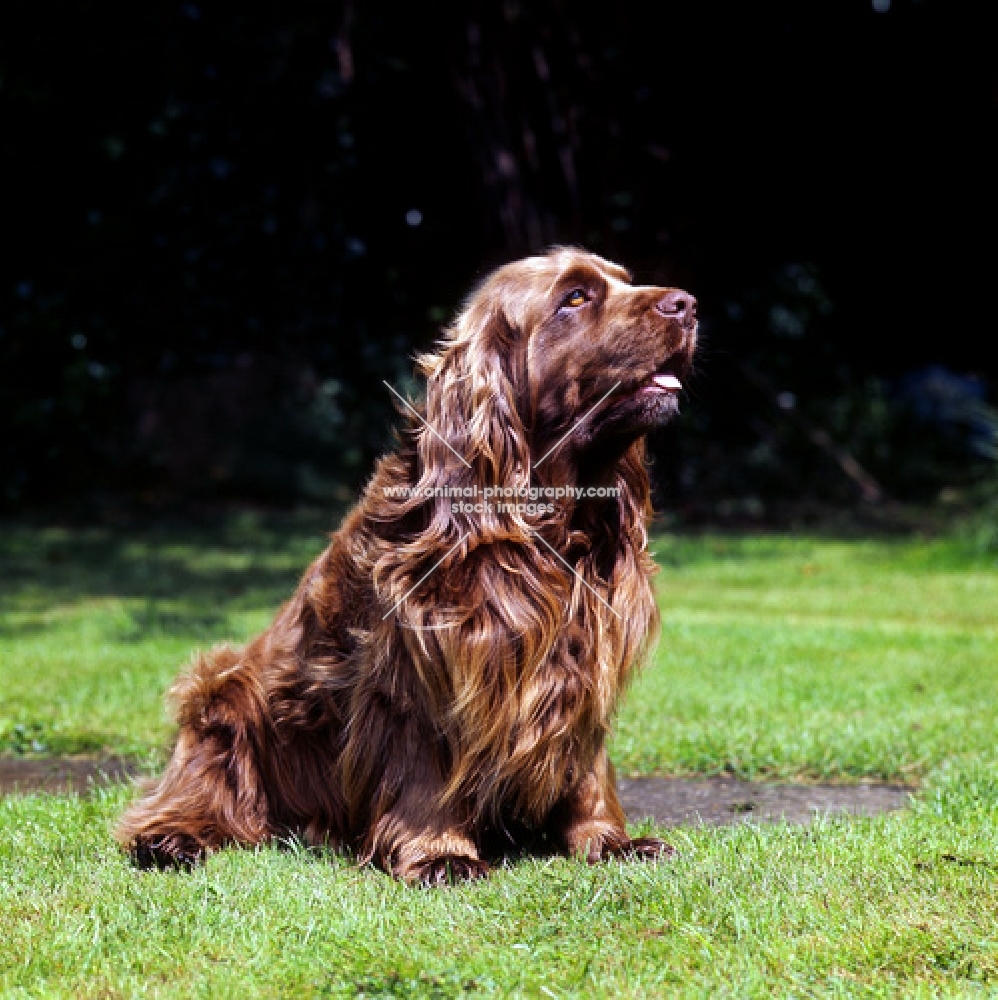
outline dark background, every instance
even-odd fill
[[[686,286],[700,298],[704,346],[681,423],[654,440],[661,503],[691,519],[766,519],[790,508],[926,502],[993,477],[998,451],[994,359],[998,152],[998,69],[986,7],[931,0],[657,4],[560,2],[214,5],[147,1],[133,5],[7,0],[0,14],[0,208],[6,260],[0,275],[0,501],[8,510],[103,514],[251,503],[280,506],[345,500],[364,478],[394,419],[384,379],[415,394],[410,356],[430,342],[473,282],[493,265],[556,242],[579,243],[632,267],[638,279]]]

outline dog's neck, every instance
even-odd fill
[[[579,489],[622,487],[625,491],[633,486],[625,468],[628,454],[639,438],[619,436],[581,449],[573,449],[566,444],[532,472],[532,484],[541,487],[573,487],[558,503],[561,516],[554,521],[561,524],[561,532],[549,540],[558,546],[568,544],[570,549],[579,548],[580,552],[594,547],[605,549],[611,562],[620,525],[620,506],[623,501],[614,491],[604,496],[579,496]]]
[[[531,470],[531,482],[539,486],[607,487],[616,485],[620,466],[627,453],[640,439],[632,435],[619,435],[590,443],[580,448],[568,441]]]

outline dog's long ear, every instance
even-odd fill
[[[438,353],[418,359],[427,380],[425,415],[427,426],[419,430],[420,489],[438,488],[436,513],[451,520],[450,531],[468,535],[472,546],[504,539],[525,540],[526,525],[514,506],[525,499],[514,492],[530,483],[529,433],[525,418],[528,402],[526,354],[523,331],[516,329],[492,296],[480,295],[473,299],[446,335]],[[477,508],[462,513],[461,503]]]
[[[411,468],[413,495],[398,512],[412,524],[412,533],[384,552],[372,574],[387,613],[377,642],[382,655],[391,662],[385,650],[397,647],[435,708],[432,716],[452,745],[449,794],[456,794],[497,769],[495,754],[507,758],[514,750],[502,734],[503,714],[521,697],[520,684],[553,650],[570,590],[565,569],[539,553],[529,496],[516,495],[530,486],[530,418],[525,331],[508,317],[491,288],[476,294],[444,338],[437,352],[419,359],[426,378],[425,425],[413,419],[408,428],[416,450]],[[469,711],[475,723],[455,731],[455,720],[467,720]],[[391,684],[401,684],[409,675],[394,669]]]

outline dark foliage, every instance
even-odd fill
[[[998,74],[982,6],[928,0],[739,4],[538,3],[220,5],[9,0],[0,15],[3,226],[8,255],[0,284],[1,502],[13,506],[78,503],[103,494],[156,504],[195,499],[319,500],[357,483],[385,439],[393,408],[382,379],[406,386],[414,348],[427,346],[475,277],[500,261],[555,242],[578,242],[634,267],[640,279],[688,286],[701,300],[705,346],[684,425],[657,444],[669,502],[758,512],[776,497],[851,502],[862,495],[927,496],[993,462],[994,412],[986,406],[986,385],[998,372],[988,349],[998,216]],[[974,376],[983,432],[921,403],[911,375],[932,365]]]

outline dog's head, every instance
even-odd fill
[[[696,300],[687,292],[673,288],[633,285],[628,271],[596,255],[579,250],[559,248],[540,256],[525,258],[497,269],[476,289],[446,335],[439,352],[421,359],[428,378],[427,418],[454,451],[479,469],[487,486],[525,479],[556,445],[559,454],[574,456],[576,464],[595,448],[614,454],[678,413],[678,396],[691,365],[697,335]],[[444,447],[443,441],[423,440],[435,455]]]

